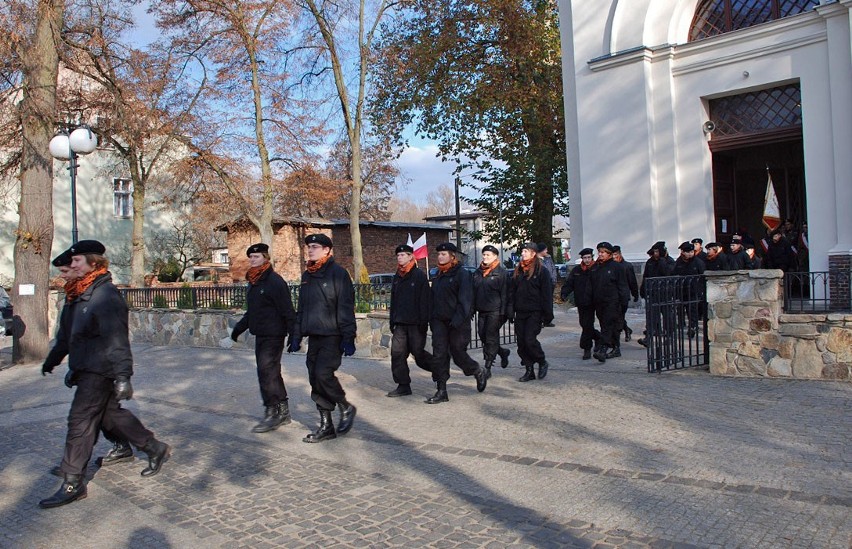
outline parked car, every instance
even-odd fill
[[[5,335],[12,335],[13,317],[13,307],[10,299],[6,291],[0,286],[0,312],[2,312],[2,318],[4,326],[4,331]]]
[[[555,264],[557,275],[557,280],[564,280],[567,276],[569,271],[568,270],[569,265],[565,263]]]
[[[429,269],[429,278],[430,280],[434,279],[437,275],[438,271],[438,266],[434,266]],[[465,265],[464,264],[463,268],[472,274],[477,270],[477,267]]]
[[[379,274],[370,274],[369,277],[370,284],[391,284],[393,281],[394,273],[381,273]]]

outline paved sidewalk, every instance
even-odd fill
[[[156,478],[141,478],[142,460],[93,471],[87,499],[53,510],[39,510],[37,501],[53,493],[60,481],[46,472],[60,460],[71,393],[62,385],[63,367],[44,379],[36,366],[16,366],[0,372],[0,547],[206,547],[640,547],[823,547],[848,549],[852,540],[852,384],[814,381],[722,379],[701,370],[646,374],[643,348],[623,342],[623,357],[603,364],[580,360],[576,313],[559,308],[555,328],[545,328],[543,341],[552,368],[546,380],[519,384],[521,369],[514,351],[508,370],[496,368],[484,394],[476,393],[475,382],[453,367],[447,404],[428,406],[422,400],[435,391],[426,374],[412,364],[414,396],[390,400],[383,395],[393,387],[388,360],[345,359],[339,376],[358,412],[353,431],[337,440],[311,446],[300,440],[319,418],[309,395],[303,354],[284,356],[284,372],[295,422],[267,435],[249,433],[262,412],[252,351],[135,346],[134,400],[127,403],[158,436],[173,445],[175,454]],[[631,310],[630,322],[639,336],[642,318]],[[101,456],[108,446],[102,440],[95,451]]]

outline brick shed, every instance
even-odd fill
[[[306,235],[320,232],[329,235],[334,244],[333,251],[336,261],[352,274],[352,251],[348,220],[331,220],[290,217],[274,220],[274,241],[270,244],[272,260],[276,271],[289,281],[299,280],[306,263],[303,244]],[[372,221],[360,221],[364,262],[370,274],[394,272],[396,268],[395,247],[407,241],[409,233],[415,241],[425,232],[429,250],[428,262],[430,266],[437,265],[437,253],[433,250],[439,243],[448,241],[452,228],[443,225]],[[248,264],[245,250],[252,244],[260,241],[260,233],[247,219],[242,218],[219,228],[227,233],[228,256],[230,260],[230,272],[235,282],[244,281]],[[420,261],[421,268],[425,268],[425,262]]]

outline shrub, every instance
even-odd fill
[[[168,308],[168,304],[167,300],[165,296],[161,294],[156,294],[153,299],[153,308]]]
[[[174,282],[178,280],[182,274],[182,270],[179,264],[174,258],[170,258],[167,262],[160,266],[157,277],[160,282]]]
[[[180,309],[194,309],[195,307],[192,289],[188,283],[184,283],[180,289],[177,301],[177,307]]]

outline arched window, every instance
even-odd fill
[[[693,41],[756,25],[762,23],[812,10],[819,5],[819,0],[703,0],[696,10],[690,30],[689,40]]]

